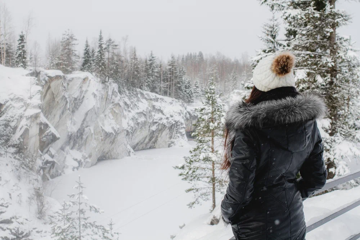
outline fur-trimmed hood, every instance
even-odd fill
[[[307,93],[305,94],[301,94],[295,97],[289,97],[277,100],[264,101],[255,105],[246,103],[242,101],[236,103],[231,106],[226,114],[225,123],[226,128],[230,130],[241,129],[252,126],[255,127],[262,127],[266,125],[274,125],[287,124],[322,118],[326,112],[326,106],[322,98],[315,94]]]

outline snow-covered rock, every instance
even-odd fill
[[[24,154],[30,158],[42,157],[43,164],[56,170],[52,175],[56,175],[82,167],[92,166],[100,160],[122,158],[131,154],[136,150],[166,147],[177,145],[181,146],[186,139],[185,131],[192,131],[196,116],[193,112],[195,108],[188,107],[182,102],[171,98],[140,90],[128,91],[123,89],[119,95],[117,84],[111,81],[104,84],[91,74],[82,72],[65,75],[60,71],[52,70],[37,69],[36,74],[19,68],[15,69],[1,66],[0,83],[2,87],[0,91],[0,140],[3,152],[8,151]],[[50,172],[45,173],[50,176]]]
[[[8,68],[0,65],[0,83],[1,87],[0,96],[0,141],[1,145],[0,149],[0,153],[7,152],[19,153],[26,158],[37,158],[40,150],[41,153],[46,153],[50,145],[59,139],[59,134],[49,123],[41,111],[41,87],[35,84],[36,79],[32,77],[27,77],[28,72],[20,68],[16,69]]]
[[[121,107],[119,103],[119,96],[116,84],[102,84],[90,74],[86,73],[76,73],[69,75],[64,75],[58,71],[45,72],[41,76],[46,78],[41,78],[41,82],[45,82],[42,93],[42,111],[48,120],[60,134],[60,139],[51,146],[56,152],[56,159],[60,168],[66,167],[65,160],[70,151],[75,151],[83,153],[83,159],[77,163],[81,166],[90,166],[102,159],[120,158],[129,155],[129,150],[126,144],[126,135],[122,125],[122,120]]]
[[[123,126],[126,130],[129,141],[129,145],[135,150],[139,150],[153,148],[169,147],[177,144],[178,141],[186,140],[185,131],[185,122],[188,115],[190,115],[183,103],[172,98],[162,96],[149,92],[139,90],[122,98],[120,102],[123,111],[124,119]]]
[[[121,158],[129,155],[135,150],[154,148],[168,147],[175,145],[177,141],[186,141],[185,130],[185,120],[189,113],[183,103],[174,99],[139,90],[130,92],[122,90],[123,94],[119,94],[116,83],[110,82],[104,85],[99,80],[89,73],[78,72],[68,75],[64,75],[58,71],[45,71],[41,75],[41,83],[44,83],[42,98],[42,110],[46,118],[60,134],[60,139],[51,146],[57,153],[57,161],[61,167],[66,167],[67,156],[81,153],[77,159],[78,165],[89,166],[93,165],[99,160]]]

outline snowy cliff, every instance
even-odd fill
[[[7,68],[0,65],[0,144],[0,154],[17,153],[26,158],[36,158],[39,152],[46,153],[49,149],[50,145],[57,141],[60,136],[59,134],[48,121],[41,110],[41,86],[35,85],[36,79],[25,75],[29,72],[22,69],[17,69]]]
[[[182,144],[186,139],[185,130],[191,130],[191,124],[195,118],[186,105],[177,100],[152,93],[139,90],[130,91],[124,90],[119,94],[118,87],[114,82],[102,83],[95,77],[89,73],[77,72],[67,75],[55,70],[41,70],[37,77],[29,77],[33,75],[24,69],[13,69],[0,66],[1,70],[0,82],[2,86],[0,94],[0,127],[1,131],[0,137],[2,152],[20,153],[30,158],[41,157],[44,173],[47,177],[51,175],[55,176],[78,168],[91,166],[100,160],[120,158],[130,155],[135,150],[166,147]],[[55,171],[45,171],[50,169]]]
[[[32,236],[36,239],[48,239],[48,228],[43,224],[44,216],[50,214],[59,204],[49,196],[52,187],[45,187],[52,182],[47,180],[82,167],[92,166],[101,160],[121,158],[130,155],[136,150],[152,148],[165,148],[176,145],[181,146],[187,141],[185,131],[192,131],[192,124],[196,119],[193,109],[178,100],[139,90],[128,91],[123,89],[120,95],[117,85],[111,81],[105,84],[89,73],[79,72],[67,75],[55,70],[41,70],[37,73],[28,71],[21,68],[8,68],[0,65],[0,239],[7,238]]]

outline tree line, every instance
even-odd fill
[[[33,54],[29,55],[27,51],[26,35],[21,31],[18,39],[16,51],[14,55],[14,61],[5,62],[5,65],[13,67],[13,66],[26,68],[31,67],[35,69],[42,67],[46,69],[57,69],[66,74],[79,70],[92,73],[98,77],[103,82],[114,81],[118,84],[120,93],[123,89],[131,89],[136,88],[156,93],[161,95],[183,100],[184,102],[189,103],[193,102],[202,95],[209,82],[210,76],[213,77],[217,88],[223,93],[228,93],[235,89],[241,88],[241,83],[251,78],[251,66],[247,56],[244,54],[241,60],[229,58],[219,53],[215,55],[209,55],[205,56],[202,52],[196,53],[191,53],[176,56],[172,54],[168,61],[164,61],[160,59],[152,52],[147,56],[143,57],[139,56],[135,47],[127,47],[126,39],[121,42],[118,42],[111,38],[105,40],[101,31],[97,40],[92,47],[86,39],[81,57],[77,50],[78,41],[73,33],[68,29],[62,36],[61,41],[49,39],[47,45],[45,61],[40,61],[38,52],[32,51]]]

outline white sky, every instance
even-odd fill
[[[105,38],[110,36],[119,41],[125,36],[129,37],[129,45],[135,46],[141,55],[148,54],[151,50],[158,56],[166,59],[172,54],[182,54],[201,51],[206,54],[220,52],[228,56],[241,58],[242,53],[246,52],[251,56],[255,54],[255,50],[261,47],[261,43],[258,38],[261,33],[262,25],[272,16],[266,6],[261,6],[257,0],[1,0],[6,3],[12,14],[14,27],[17,34],[22,30],[24,18],[31,12],[35,19],[36,24],[30,36],[30,40],[37,40],[40,44],[43,52],[49,35],[60,39],[63,32],[67,29],[71,29],[79,41],[80,51],[87,37],[90,42],[97,38],[101,28]],[[360,15],[360,3],[342,0],[338,6],[352,14],[353,19],[351,25],[341,29],[340,34],[351,35],[356,47],[360,49]]]

